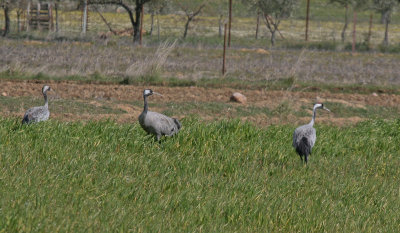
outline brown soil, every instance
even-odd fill
[[[51,86],[54,91],[49,94],[50,98],[57,98],[74,100],[87,102],[101,107],[103,103],[109,101],[113,103],[113,108],[125,110],[126,114],[81,114],[77,115],[52,113],[52,117],[60,120],[71,121],[76,120],[103,119],[110,118],[115,119],[120,122],[131,122],[136,120],[142,109],[136,106],[129,104],[130,101],[142,101],[142,92],[146,87],[163,94],[163,97],[157,96],[152,96],[152,101],[159,103],[164,103],[172,101],[177,102],[216,102],[227,103],[232,93],[239,92],[243,94],[247,97],[247,106],[267,107],[273,109],[283,102],[286,101],[290,103],[290,107],[296,109],[302,105],[309,104],[311,109],[314,102],[337,102],[352,107],[363,108],[368,105],[385,106],[397,106],[400,101],[400,96],[391,94],[380,94],[376,96],[369,94],[352,94],[321,92],[301,92],[279,91],[253,90],[242,90],[230,88],[177,87],[144,86],[101,84],[83,84],[72,82],[46,82]],[[42,81],[3,81],[0,81],[0,94],[6,96],[32,96],[39,97],[41,88],[45,82]],[[285,119],[274,117],[268,119],[263,115],[258,116],[254,115],[242,117],[243,120],[248,120],[260,125],[264,125],[288,123],[303,123],[309,121],[309,118],[299,118],[289,114]],[[342,118],[336,118],[328,114],[323,114],[318,119],[319,122],[323,122],[329,124],[342,125],[353,124],[364,119],[358,117]],[[217,119],[226,117],[222,112],[213,116],[205,115],[199,112],[199,116],[206,120]],[[175,116],[181,118],[185,116],[183,112],[181,116]],[[9,114],[0,112],[3,116]],[[152,110],[157,111],[157,108]]]

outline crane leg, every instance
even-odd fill
[[[307,165],[308,160],[307,155],[305,155],[305,162]]]

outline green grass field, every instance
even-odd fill
[[[182,121],[184,126],[178,136],[163,139],[160,144],[145,134],[138,124],[118,124],[112,121],[63,123],[52,120],[34,125],[20,126],[20,119],[2,118],[0,122],[0,232],[166,232],[396,232],[400,227],[400,160],[398,146],[400,142],[400,120],[372,120],[344,128],[317,124],[317,142],[308,165],[303,165],[291,146],[292,133],[295,127],[291,125],[273,126],[263,129],[251,124],[237,121],[201,122],[195,118],[187,118]]]

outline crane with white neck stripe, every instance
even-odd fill
[[[325,107],[322,103],[318,103],[314,105],[313,110],[313,115],[311,120],[309,124],[303,125],[299,127],[294,131],[293,138],[293,146],[303,162],[303,158],[304,156],[304,161],[307,165],[308,157],[311,153],[316,140],[316,131],[314,127],[313,126],[315,122],[316,112],[317,109],[322,109],[326,110],[330,112],[330,110]]]

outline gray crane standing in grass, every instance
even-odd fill
[[[152,134],[156,136],[158,141],[160,140],[161,136],[165,135],[166,136],[171,136],[177,133],[180,129],[182,125],[177,119],[169,117],[159,113],[155,112],[148,111],[147,97],[153,95],[151,94],[156,94],[162,96],[161,94],[154,92],[150,89],[145,89],[143,92],[144,104],[144,108],[143,112],[139,115],[139,122],[141,126],[147,133]]]
[[[313,127],[315,120],[316,114],[316,110],[319,109],[324,109],[330,112],[330,110],[324,107],[323,103],[318,103],[314,105],[312,119],[310,123],[299,127],[294,131],[293,138],[293,146],[303,162],[303,156],[304,158],[304,162],[307,163],[308,159],[308,157],[311,153],[316,140],[316,131],[314,127]]]
[[[49,86],[45,85],[44,85],[42,89],[43,97],[44,95],[45,104],[42,106],[33,107],[27,110],[23,118],[22,123],[25,124],[34,123],[42,121],[48,120],[50,113],[48,107],[47,91],[49,91],[51,90]]]

